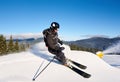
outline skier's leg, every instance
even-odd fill
[[[66,64],[66,58],[63,52],[59,51],[61,52],[59,52],[56,54],[57,58],[63,65]]]
[[[66,63],[66,58],[63,52],[62,51],[58,51],[48,48],[48,51],[53,54],[56,55],[55,59],[56,59],[62,63],[64,66]]]

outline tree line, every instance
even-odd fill
[[[81,46],[78,46],[74,44],[69,44],[71,50],[77,50],[86,51],[90,52],[95,53],[98,51],[102,51],[99,49],[93,48],[89,48]]]
[[[18,42],[18,40],[14,41],[12,37],[12,35],[11,35],[9,40],[7,41],[5,37],[2,35],[0,35],[0,55],[3,55],[17,52],[24,51],[28,48],[29,48],[29,44],[21,43]]]

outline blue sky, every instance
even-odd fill
[[[64,39],[68,40],[72,40],[84,38],[91,36],[97,35],[101,35],[105,36],[112,37],[120,36],[120,1],[118,0],[0,0],[0,34],[13,34],[32,33],[37,33],[42,32],[45,28],[49,28],[50,24],[54,21],[58,22],[60,24],[59,35]]]

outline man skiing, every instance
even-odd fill
[[[37,74],[37,73],[34,75],[33,80],[34,82],[35,80],[48,66],[54,59],[54,58],[58,60],[59,61],[64,65],[76,73],[84,77],[85,78],[89,78],[91,75],[77,68],[86,69],[86,66],[83,65],[72,60],[66,58],[63,52],[61,51],[64,50],[64,47],[60,47],[59,42],[62,46],[63,42],[58,38],[58,33],[57,32],[60,27],[58,23],[56,22],[52,22],[50,28],[48,28],[44,30],[43,31],[45,45],[48,47],[48,51],[53,54],[57,56],[53,56],[55,57],[40,71],[41,72]],[[39,68],[39,70],[41,66],[42,66],[42,62]],[[75,66],[71,65],[70,63],[74,64]],[[79,68],[74,67],[77,66]],[[38,69],[37,72],[39,71]]]
[[[55,56],[57,60],[58,59],[63,65],[67,65],[66,58],[63,52],[61,51],[64,50],[64,47],[60,47],[60,43],[62,46],[63,42],[58,38],[58,33],[57,32],[60,27],[60,25],[56,22],[52,22],[50,28],[45,29],[43,32],[44,37],[44,41],[47,47],[48,47],[48,51],[53,54],[57,56]]]

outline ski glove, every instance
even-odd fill
[[[60,50],[64,50],[65,48],[64,47],[60,47]]]
[[[63,45],[63,42],[61,41],[58,42],[62,45]]]

